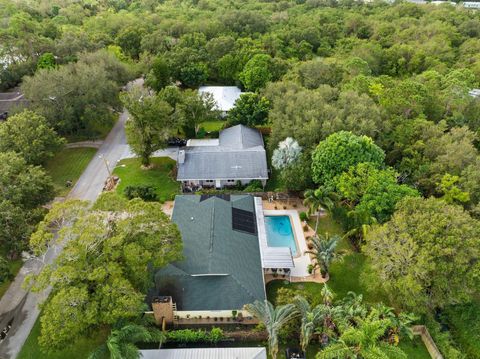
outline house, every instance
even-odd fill
[[[474,98],[480,98],[480,89],[473,89],[469,91],[469,95]],[[479,4],[480,6],[480,3],[478,3]]]
[[[217,110],[221,111],[223,117],[225,117],[228,111],[233,108],[236,101],[240,96],[242,92],[238,87],[234,86],[202,86],[198,89],[200,94],[210,94],[215,102]]]
[[[186,147],[179,151],[177,165],[177,180],[182,182],[182,186],[185,191],[192,191],[205,187],[214,187],[218,189],[230,186],[234,186],[239,182],[243,185],[247,185],[253,180],[260,180],[264,187],[268,178],[267,160],[262,135],[258,130],[240,125],[221,130],[218,139],[196,140],[189,140]]]
[[[480,9],[480,2],[463,2],[463,6],[466,8],[473,9]],[[480,90],[478,90],[479,92],[479,96],[480,94]]]
[[[155,287],[149,294],[149,298],[155,318],[158,324],[183,321],[213,318],[228,321],[240,313],[245,322],[253,320],[248,312],[242,311],[244,305],[258,300],[262,301],[266,299],[264,279],[256,219],[254,197],[247,195],[220,195],[216,196],[204,195],[178,195],[175,199],[172,217],[172,221],[177,224],[183,239],[183,260],[172,263],[161,269],[155,274]]]
[[[231,347],[229,348],[189,348],[167,349],[142,350],[140,351],[142,359],[267,359],[266,349],[263,347],[239,347],[237,348]]]

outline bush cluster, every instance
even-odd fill
[[[180,330],[171,331],[167,333],[167,341],[182,343],[196,343],[201,342],[216,343],[224,338],[223,330],[214,326],[210,331],[210,332],[203,330],[184,329]]]
[[[141,186],[128,186],[124,189],[124,193],[125,195],[128,199],[139,198],[145,201],[156,201],[157,199],[157,195],[154,188],[151,186],[139,185]]]

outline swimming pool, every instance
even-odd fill
[[[289,247],[291,250],[293,256],[296,256],[297,252],[297,248],[295,238],[293,232],[292,225],[289,216],[265,216],[265,223],[267,239],[268,246],[273,247]]]

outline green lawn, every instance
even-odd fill
[[[95,148],[65,148],[56,154],[45,166],[47,172],[52,178],[54,183],[56,195],[59,196],[66,196],[71,188],[67,188],[64,184],[69,180],[75,183],[83,172],[97,151]]]
[[[205,132],[219,131],[223,129],[226,123],[225,121],[219,120],[215,120],[213,121],[207,121],[203,122],[200,124],[200,128],[204,128]]]
[[[78,338],[74,344],[70,347],[61,351],[45,353],[41,351],[38,342],[38,338],[40,334],[40,320],[37,320],[32,330],[20,352],[17,359],[66,359],[64,358],[73,359],[86,359],[91,352],[101,344],[104,342],[108,334],[107,330],[96,331],[88,338]]]
[[[166,157],[162,157],[160,158],[152,158],[151,161],[153,168],[146,170],[141,168],[141,163],[138,158],[126,159],[120,161],[114,171],[112,172],[120,178],[120,182],[117,187],[117,192],[123,195],[125,188],[130,185],[138,186],[139,185],[151,186],[155,188],[159,201],[163,202],[167,200],[172,200],[177,193],[179,193],[180,185],[173,177],[173,171],[175,167],[175,161]]]

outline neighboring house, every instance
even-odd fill
[[[475,9],[480,9],[480,2],[463,2],[463,6],[466,8]],[[477,97],[480,96],[480,89],[477,89],[478,92],[479,90],[479,95],[478,93]]]
[[[224,187],[235,186],[239,181],[243,186],[254,180],[260,180],[264,187],[268,178],[267,160],[262,135],[258,130],[240,125],[222,130],[219,135],[219,139],[195,140],[189,140],[186,147],[179,151],[177,165],[178,169],[177,180],[182,182],[182,186],[185,191],[192,191],[204,187],[214,187],[219,189]]]
[[[199,94],[210,94],[215,101],[217,110],[221,111],[223,117],[225,117],[228,111],[233,108],[236,101],[240,96],[242,92],[238,87],[234,86],[203,86],[199,88]]]
[[[190,348],[168,349],[142,350],[140,352],[143,359],[267,359],[266,349],[263,347],[239,347],[237,348]]]
[[[148,294],[157,323],[165,322],[170,325],[174,320],[202,319],[211,318],[232,319],[232,312],[241,313],[247,322],[253,320],[247,312],[242,311],[244,305],[258,300],[262,301],[266,299],[265,286],[258,235],[254,198],[249,195],[220,195],[216,196],[202,195],[180,195],[175,198],[172,221],[177,224],[183,238],[183,260],[172,263],[161,269],[155,274],[155,289]]]
[[[480,89],[473,89],[469,91],[469,95],[472,97],[476,98],[480,98]],[[480,3],[478,3],[479,4],[480,6]]]

